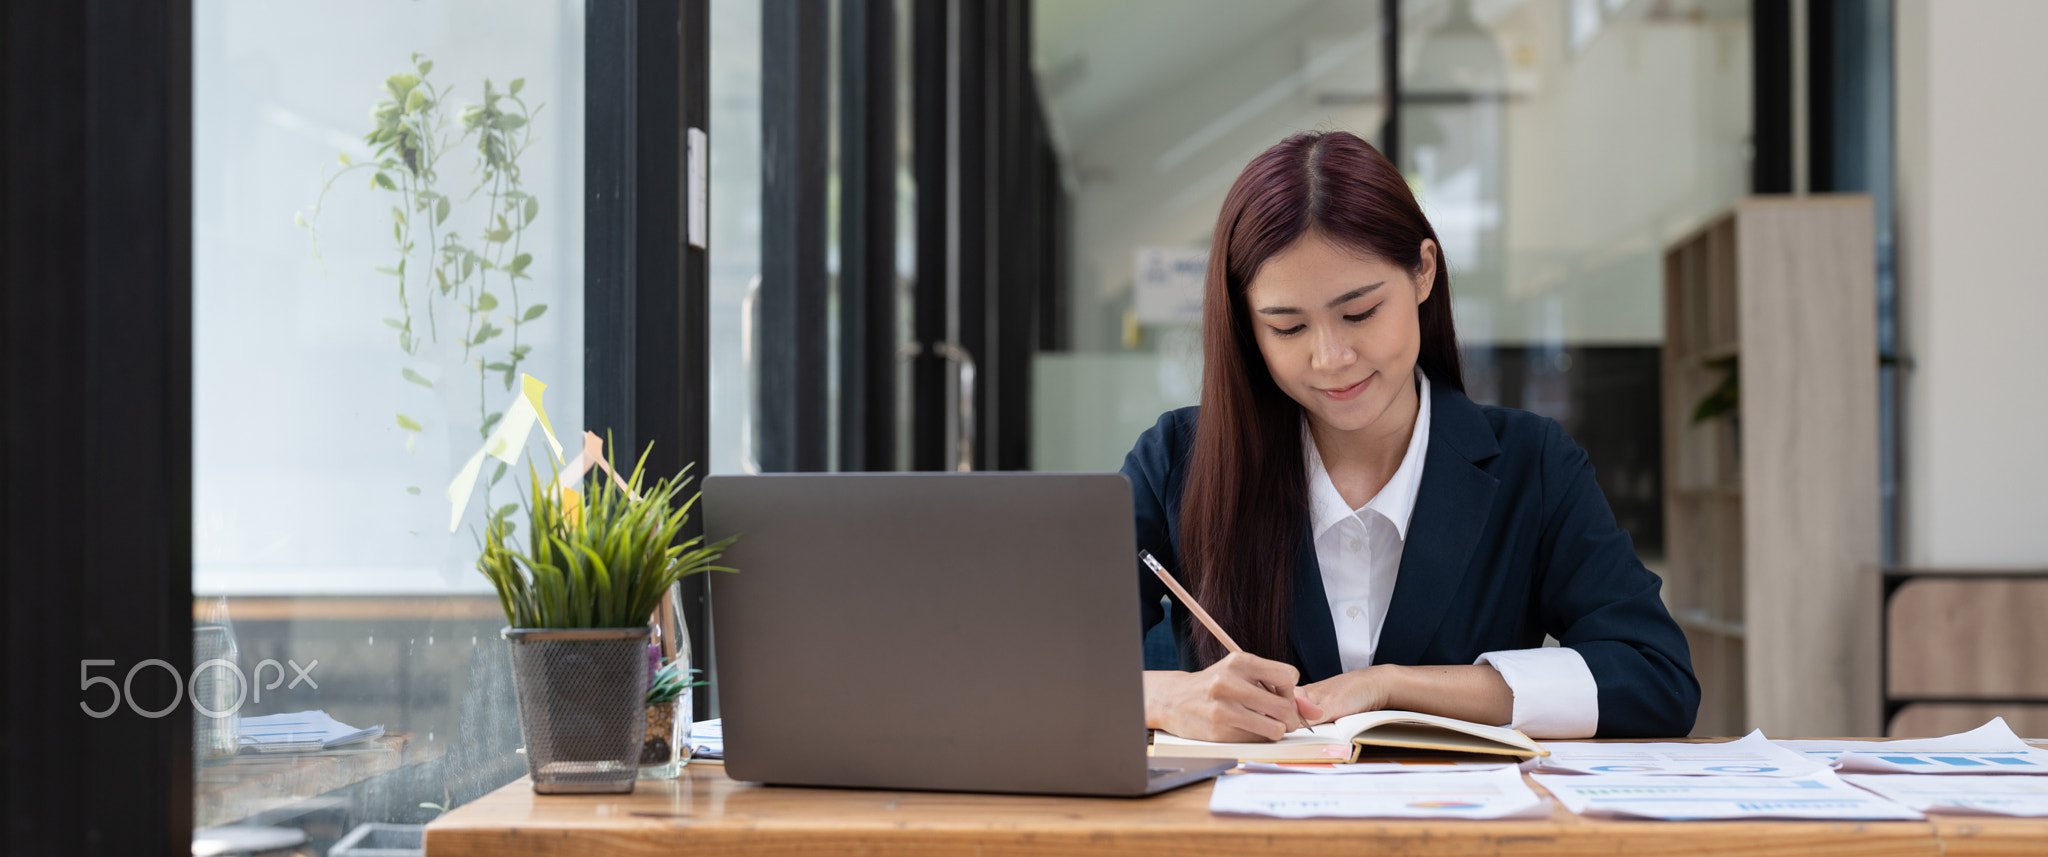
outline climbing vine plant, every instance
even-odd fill
[[[432,81],[433,61],[414,53],[410,69],[385,78],[382,99],[370,110],[373,125],[363,138],[371,154],[362,160],[340,152],[338,168],[322,167],[322,187],[313,207],[296,215],[319,256],[319,215],[329,193],[349,174],[366,175],[368,190],[391,198],[389,263],[374,266],[375,273],[389,279],[395,314],[381,319],[406,357],[399,380],[431,391],[438,382],[421,371],[423,346],[447,342],[458,346],[463,374],[438,380],[443,385],[472,377],[478,394],[476,433],[486,438],[504,414],[489,410],[491,381],[511,391],[533,346],[521,341],[521,327],[540,319],[547,312],[528,273],[533,261],[523,237],[540,215],[540,200],[526,189],[519,161],[534,143],[533,120],[545,104],[528,104],[522,96],[523,77],[500,87],[487,78],[482,81],[481,100],[453,110],[453,93]],[[473,151],[465,177],[444,184],[440,167],[445,157],[465,148]],[[405,433],[407,453],[412,453],[425,423],[400,409],[394,420]],[[484,489],[503,478],[507,468],[499,463]]]

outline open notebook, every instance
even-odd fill
[[[1355,762],[1361,755],[1382,749],[1434,751],[1477,754],[1525,759],[1549,754],[1522,732],[1504,727],[1488,726],[1441,716],[1394,710],[1381,710],[1350,715],[1325,724],[1289,732],[1278,742],[1231,743],[1209,742],[1178,737],[1162,731],[1155,734],[1151,751],[1155,756],[1232,758],[1264,762],[1300,761]]]

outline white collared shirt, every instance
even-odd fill
[[[1410,523],[1422,480],[1432,411],[1430,382],[1418,368],[1419,409],[1402,463],[1384,487],[1362,507],[1353,510],[1333,485],[1305,418],[1302,429],[1310,496],[1310,517],[1316,556],[1335,631],[1341,666],[1346,672],[1371,666],[1392,597]],[[1598,719],[1597,685],[1581,654],[1567,647],[1485,652],[1475,663],[1493,665],[1509,686],[1514,697],[1512,727],[1538,738],[1577,738],[1595,735]]]

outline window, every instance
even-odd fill
[[[485,459],[464,512],[451,521],[450,485],[531,376],[552,386],[541,399],[555,431],[571,436],[583,428],[584,7],[559,0],[457,0],[348,5],[205,0],[193,8],[193,604],[197,646],[238,663],[250,680],[238,719],[319,710],[352,727],[383,726],[384,738],[332,754],[195,758],[194,828],[244,824],[302,831],[315,854],[368,823],[419,824],[524,773],[495,596],[473,565],[484,514],[517,500],[528,479],[524,466]],[[231,718],[194,717],[203,737],[230,749],[254,733]]]

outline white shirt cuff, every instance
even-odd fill
[[[1513,696],[1513,719],[1510,726],[1536,739],[1567,739],[1592,737],[1596,734],[1598,722],[1598,687],[1582,655],[1572,648],[1554,647],[1489,652],[1481,655],[1475,663],[1493,666],[1507,683]]]

